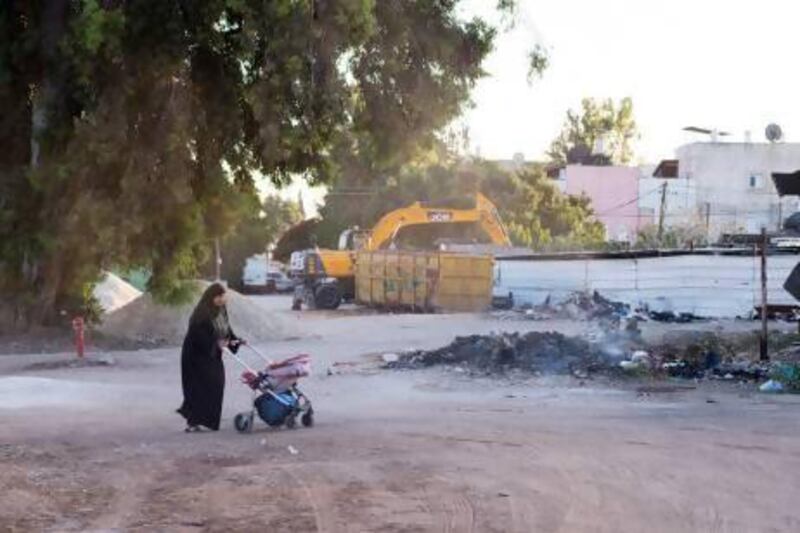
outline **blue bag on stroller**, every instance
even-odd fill
[[[266,393],[262,395],[255,400],[255,406],[261,419],[270,426],[276,427],[282,425],[297,406],[297,398],[289,391],[273,394]]]

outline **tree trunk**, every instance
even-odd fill
[[[68,125],[69,117],[66,108],[66,79],[60,47],[66,32],[69,0],[44,0],[41,14],[40,29],[40,46],[42,69],[42,75],[38,83],[32,88],[31,99],[31,158],[30,165],[32,170],[40,169],[49,156],[59,153],[63,148],[58,141],[63,139],[63,128]],[[43,256],[27,258],[23,263],[23,274],[30,289],[37,290],[37,296],[31,312],[29,321],[35,324],[43,324],[57,317],[56,303],[62,279],[62,274],[57,250],[51,249],[45,251]],[[51,221],[43,220],[45,225]]]
[[[56,307],[61,286],[62,278],[62,274],[61,261],[54,258],[49,261],[44,270],[44,273],[40,288],[36,298],[31,320],[35,325],[54,325],[58,317],[58,311]]]
[[[37,168],[42,160],[42,141],[52,134],[51,128],[58,126],[59,119],[63,120],[65,111],[64,68],[59,49],[66,32],[69,0],[45,0],[41,15],[40,32],[40,45],[42,69],[42,76],[39,83],[34,86],[32,95],[31,168]]]

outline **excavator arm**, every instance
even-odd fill
[[[386,248],[394,239],[400,230],[407,227],[435,224],[446,224],[473,223],[478,225],[490,239],[492,244],[503,246],[511,246],[509,237],[496,208],[492,202],[482,194],[476,193],[476,208],[468,209],[457,209],[429,207],[417,202],[407,207],[401,208],[384,215],[373,228],[366,249],[375,250]]]

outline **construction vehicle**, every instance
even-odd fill
[[[355,268],[356,252],[390,249],[411,250],[426,250],[435,249],[442,239],[489,243],[505,247],[511,245],[507,231],[494,204],[482,194],[476,193],[473,206],[463,208],[463,201],[455,208],[451,202],[441,202],[435,205],[418,201],[408,206],[389,212],[378,221],[371,230],[362,230],[356,227],[341,232],[337,250],[323,249],[318,248],[295,252],[291,255],[290,270],[296,282],[294,308],[299,309],[302,304],[319,309],[336,309],[344,301],[351,301],[355,295]]]

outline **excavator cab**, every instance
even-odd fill
[[[366,249],[369,244],[370,232],[366,230],[362,230],[357,226],[345,230],[340,234],[338,246],[338,250],[357,250]]]

